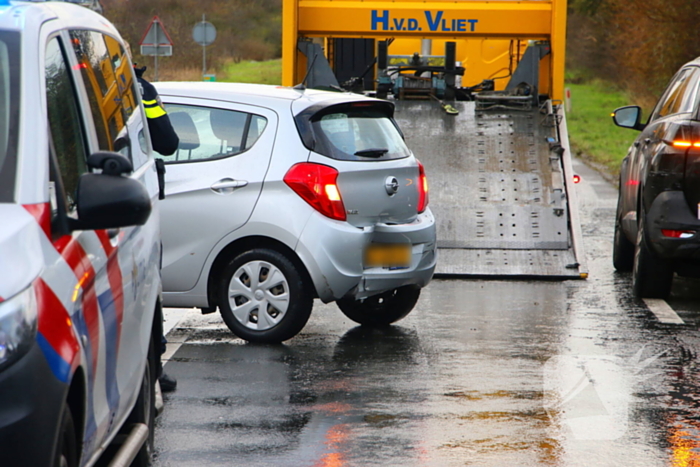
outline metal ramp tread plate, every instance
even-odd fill
[[[580,273],[572,250],[504,250],[482,249],[445,249],[439,248],[437,266],[435,272],[435,276],[446,275],[491,276],[501,277],[512,276],[580,279]]]
[[[569,222],[560,161],[550,149],[546,138],[556,136],[556,128],[538,109],[475,111],[474,102],[455,102],[459,115],[446,115],[435,102],[397,101],[395,117],[405,135],[408,145],[425,166],[430,186],[430,206],[437,220],[438,254],[437,274],[519,276],[580,277],[568,227]]]

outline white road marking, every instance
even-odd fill
[[[191,308],[184,309],[180,308],[164,308],[163,311],[164,318],[163,331],[167,338],[166,351],[161,356],[161,360],[164,366],[170,359],[184,342],[186,340],[186,336],[168,336],[168,333],[175,328],[180,321],[189,313],[194,313],[199,311]]]
[[[661,323],[670,324],[686,324],[681,318],[668,304],[664,299],[643,299],[649,309],[658,319]]]

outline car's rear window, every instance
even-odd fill
[[[20,58],[20,35],[16,32],[0,31],[0,202],[14,202],[14,197],[17,161],[17,147],[19,114]]]
[[[362,102],[361,103],[345,104],[328,107],[308,116],[308,124],[299,126],[300,115],[297,119],[299,132],[310,131],[313,135],[301,135],[304,142],[314,151],[325,156],[339,160],[368,161],[392,160],[408,157],[410,153],[397,126],[384,106],[375,106],[370,103]]]

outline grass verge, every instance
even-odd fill
[[[611,118],[612,111],[618,107],[633,103],[624,93],[617,90],[610,84],[597,79],[583,80],[569,77],[566,86],[571,92],[571,110],[567,113],[568,129],[572,149],[576,155],[603,167],[617,179],[621,162],[625,156],[630,145],[637,135],[636,131],[622,128],[615,126]]]
[[[242,61],[238,63],[232,62],[226,64],[222,72],[222,76],[217,76],[217,80],[229,82],[252,83],[277,85],[281,84],[281,59],[258,62],[252,61]]]

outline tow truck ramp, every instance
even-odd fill
[[[528,110],[476,110],[474,102],[453,102],[459,114],[450,116],[432,101],[396,101],[396,118],[405,135],[408,145],[425,165],[430,185],[430,206],[437,219],[439,260],[436,275],[521,276],[560,278],[582,278],[587,272],[581,245],[581,234],[571,170],[568,139],[562,108],[552,108],[550,100],[541,107]]]

